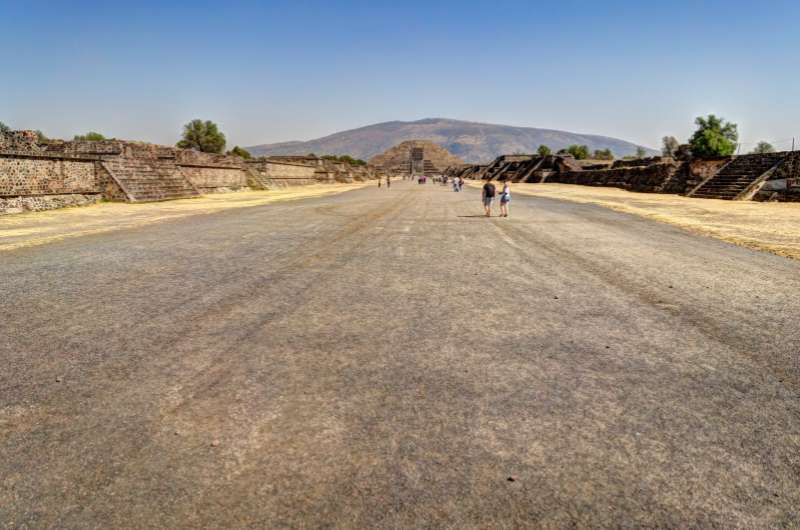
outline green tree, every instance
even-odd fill
[[[614,160],[614,156],[610,149],[607,148],[602,150],[595,150],[593,154],[593,158],[599,160]]]
[[[323,155],[321,158],[324,160],[341,163],[345,163],[354,166],[363,166],[367,165],[367,162],[361,159],[357,159],[349,155],[343,155],[339,156],[333,155]]]
[[[11,131],[11,128],[7,125],[4,123],[0,121],[0,134],[5,134]]]
[[[699,117],[695,120],[697,129],[689,141],[691,151],[693,156],[700,157],[731,156],[736,150],[738,137],[738,128],[736,124],[728,122],[711,114],[707,118]]]
[[[675,157],[678,152],[680,145],[679,141],[673,136],[664,136],[662,139],[662,155],[665,157],[675,158]]]
[[[252,157],[251,153],[245,149],[240,147],[237,145],[231,150],[226,154],[237,156],[245,159],[251,159]]]
[[[774,153],[775,151],[774,146],[767,142],[761,140],[756,146],[753,150],[751,154],[761,154]]]
[[[36,130],[37,138],[39,143],[45,143],[49,141],[49,138],[40,130]]]
[[[574,144],[567,147],[567,152],[573,156],[577,160],[581,160],[589,158],[589,148],[585,145],[580,145]]]
[[[637,147],[636,152],[636,158],[639,159],[645,158],[647,154],[646,150],[642,147]]]
[[[83,135],[75,135],[73,139],[75,141],[91,141],[93,142],[106,140],[106,137],[100,133],[91,131]]]
[[[222,153],[225,147],[226,141],[225,135],[220,131],[215,123],[208,120],[204,121],[199,119],[196,119],[184,125],[182,139],[176,144],[178,148],[191,149],[208,153]]]
[[[552,151],[550,147],[545,145],[540,145],[537,150],[537,154],[540,156],[548,156],[552,154]]]

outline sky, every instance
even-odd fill
[[[92,130],[110,137],[174,144],[184,123],[195,118],[214,120],[227,135],[229,146],[311,139],[376,122],[437,117],[607,135],[658,148],[664,134],[688,139],[696,116],[714,113],[738,124],[744,151],[762,139],[789,149],[793,135],[800,142],[800,1],[693,0],[523,1],[381,1],[153,1],[121,2],[0,0],[0,120],[16,129],[40,129],[50,137],[65,138]]]

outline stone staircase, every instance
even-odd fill
[[[425,159],[423,163],[423,170],[424,174],[429,176],[435,174],[439,173],[439,171],[438,170],[430,160]]]
[[[135,202],[158,201],[199,196],[199,192],[182,174],[173,160],[133,158],[121,158],[107,159],[102,162],[104,167],[127,195],[129,201]]]
[[[256,190],[268,190],[276,186],[274,182],[268,177],[256,168],[245,165],[245,170],[247,178],[247,182],[249,187]]]
[[[783,160],[785,153],[771,153],[769,154],[758,154],[737,156],[731,162],[727,164],[713,177],[689,194],[690,197],[709,198],[731,200],[735,199],[744,192],[765,173]]]

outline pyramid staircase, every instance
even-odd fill
[[[734,200],[748,190],[760,177],[780,163],[786,157],[785,153],[772,153],[768,154],[758,154],[737,156],[727,164],[714,176],[699,186],[687,195],[692,197]]]
[[[423,162],[423,173],[428,176],[440,173],[440,172],[430,160],[425,159]]]
[[[165,160],[155,158],[151,159],[121,157],[103,160],[102,165],[125,193],[129,201],[136,202],[158,201],[199,196],[199,192],[184,176],[178,168],[173,159]]]

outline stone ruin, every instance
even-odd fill
[[[606,164],[578,161],[568,155],[507,155],[499,157],[487,165],[462,164],[450,166],[445,172],[446,176],[476,179],[536,183],[559,183],[616,187],[630,191],[681,194],[694,197],[733,200],[749,200],[800,201],[800,152],[783,152],[766,154],[755,154],[707,159],[676,160],[671,158],[657,157],[629,160],[619,160]]]
[[[382,176],[383,172],[371,167],[358,167],[332,162],[316,157],[272,157],[247,160],[232,155],[212,154],[146,143],[116,140],[92,141],[48,141],[40,144],[36,131],[13,131],[7,134],[0,134],[0,214],[49,209],[66,206],[91,204],[103,199],[133,202],[155,201],[195,197],[204,193],[232,191],[247,189],[263,190],[277,187],[318,183],[364,181]]]
[[[448,167],[465,164],[463,161],[442,147],[430,141],[422,140],[411,140],[402,143],[370,159],[370,164],[379,168],[386,172],[408,176],[415,175],[435,176],[443,174]]]

